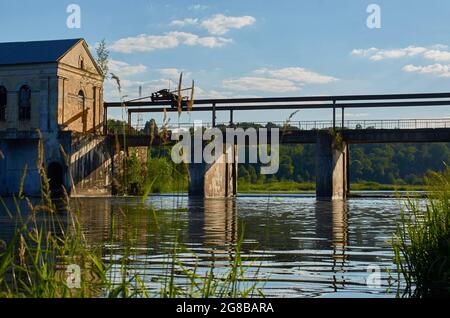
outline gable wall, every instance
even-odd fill
[[[100,131],[103,120],[103,100],[102,95],[103,79],[97,70],[91,57],[81,41],[69,52],[61,59],[58,65],[58,75],[59,79],[58,88],[59,93],[58,106],[58,123],[62,130],[68,130],[82,133]],[[84,111],[78,95],[81,90],[84,94],[85,98],[84,107]],[[84,62],[84,69],[80,69],[80,57]]]

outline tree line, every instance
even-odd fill
[[[424,177],[432,171],[443,171],[450,160],[450,143],[432,143],[430,144],[382,144],[350,145],[350,179],[352,183],[375,182],[382,184],[404,184],[419,185],[424,183]],[[277,174],[269,176],[259,175],[260,164],[243,164],[239,166],[239,178],[243,181],[251,183],[284,181],[315,182],[315,145],[280,145],[280,168]]]

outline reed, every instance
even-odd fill
[[[93,245],[89,243],[84,234],[80,220],[80,204],[77,209],[65,190],[63,199],[53,200],[43,158],[42,140],[39,147],[38,170],[41,178],[42,188],[41,199],[35,204],[22,193],[27,171],[25,167],[18,196],[13,197],[14,210],[10,209],[1,197],[0,202],[15,226],[12,238],[7,242],[0,242],[0,298],[82,298],[105,297],[113,298],[200,297],[259,297],[263,296],[258,287],[257,273],[249,279],[247,273],[247,267],[241,253],[241,245],[243,238],[235,244],[229,258],[229,265],[224,268],[212,267],[204,276],[198,273],[199,264],[197,256],[191,252],[197,261],[190,267],[180,260],[180,255],[189,251],[176,240],[172,248],[164,251],[168,261],[164,272],[153,279],[164,277],[160,284],[161,288],[159,292],[149,292],[148,279],[144,279],[140,272],[134,270],[130,261],[138,258],[136,244],[139,234],[134,231],[121,231],[116,225],[138,222],[129,211],[121,211],[112,218],[112,237],[117,237],[124,247],[118,261],[116,252],[100,243]],[[174,207],[174,226],[163,228],[159,222],[156,209],[152,206],[148,208],[149,218],[154,220],[155,227],[149,227],[145,235],[157,233],[162,236],[166,231],[177,231],[182,227],[178,223],[179,211]],[[79,285],[75,287],[67,272],[71,265],[80,267],[80,276]],[[181,286],[180,280],[188,281]]]
[[[235,245],[231,247],[232,251],[230,253],[229,264],[225,270],[219,266],[211,265],[206,273],[199,272],[198,258],[194,266],[188,266],[179,260],[178,256],[183,253],[195,254],[187,248],[174,244],[171,259],[170,275],[163,285],[159,295],[164,298],[242,298],[263,298],[265,294],[260,290],[263,285],[259,278],[259,269],[252,275],[247,271],[246,259],[242,254],[242,249],[243,235]],[[181,274],[188,283],[182,284],[177,284],[175,277]],[[216,257],[212,255],[213,260]]]
[[[27,169],[24,169],[22,180],[18,196],[13,197],[14,205],[14,211],[10,210],[4,200],[0,198],[0,202],[15,225],[13,236],[0,252],[0,297],[17,298],[95,297],[99,294],[102,287],[106,282],[104,274],[105,268],[100,258],[99,250],[88,245],[82,232],[77,213],[72,212],[67,192],[60,201],[53,201],[46,172],[42,165],[43,160],[38,160],[38,170],[41,177],[42,189],[41,200],[36,204],[23,195],[22,191]],[[82,269],[78,288],[73,288],[72,283],[77,283],[69,280],[66,272],[68,265],[76,264]],[[41,145],[39,151],[39,158],[43,158]],[[65,213],[60,213],[62,205]]]
[[[418,297],[450,297],[450,167],[442,173],[434,173],[426,180],[430,190],[425,202],[415,199],[408,199],[406,203],[406,210],[402,212],[400,222],[393,240],[393,245],[395,256],[395,262],[398,268],[399,275],[403,276],[406,284],[405,296]]]

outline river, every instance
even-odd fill
[[[144,203],[139,198],[78,198],[73,200],[81,212],[81,224],[87,240],[93,244],[101,244],[105,250],[105,262],[119,263],[125,250],[133,250],[128,263],[129,270],[142,276],[150,290],[159,288],[158,279],[162,277],[171,261],[166,252],[175,241],[189,249],[179,254],[180,261],[187,265],[197,264],[200,272],[206,272],[212,267],[225,270],[229,265],[234,246],[243,237],[242,252],[247,269],[246,276],[252,280],[257,280],[264,295],[268,297],[395,297],[397,291],[396,280],[397,276],[390,242],[400,215],[402,200],[390,198],[354,198],[346,201],[326,202],[307,196],[241,196],[232,200],[214,200],[190,199],[185,196],[150,196]],[[4,210],[0,206],[0,239],[7,240],[13,227]],[[177,280],[183,285],[183,274]]]

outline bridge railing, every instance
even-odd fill
[[[431,129],[450,128],[450,118],[443,118],[441,119],[400,119],[360,120],[345,120],[342,128],[342,122],[335,128],[342,129],[350,129],[354,130],[363,129],[388,129],[392,130],[401,129]],[[244,128],[253,127],[259,128],[276,127],[286,130],[301,130],[305,131],[316,130],[325,130],[333,128],[333,120],[323,120],[321,121],[298,121],[284,122],[280,121],[266,122],[243,122],[231,124],[228,122],[220,122],[216,123],[216,127],[240,127]],[[115,124],[117,125],[108,127],[108,133],[112,134],[116,133],[120,134],[135,135],[150,135],[150,130],[149,126],[141,125]],[[197,125],[193,123],[171,123],[164,128],[170,131],[193,129]],[[203,122],[201,127],[208,128],[212,128],[212,123]],[[158,130],[162,130],[161,125]]]

